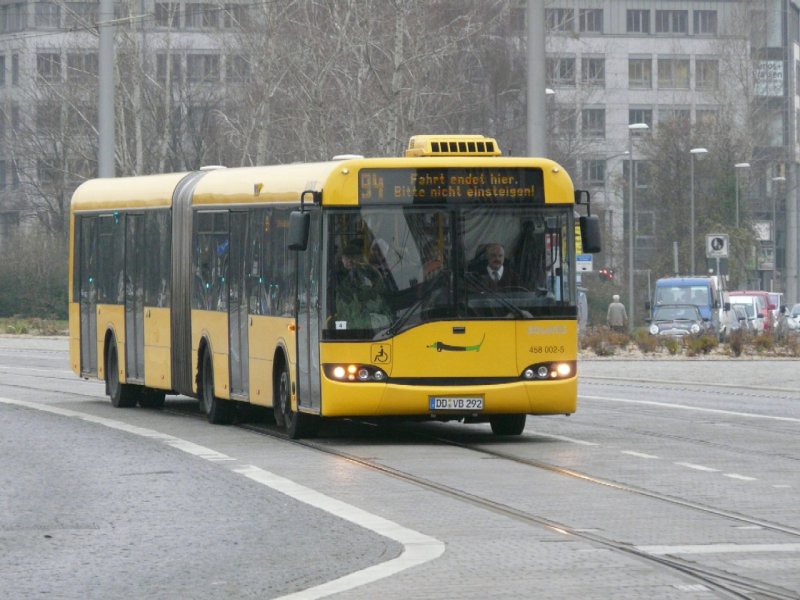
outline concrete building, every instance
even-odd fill
[[[545,4],[547,32],[547,86],[554,91],[551,107],[554,140],[578,184],[592,190],[610,245],[600,264],[628,276],[630,237],[630,183],[634,183],[634,252],[638,303],[643,281],[656,252],[654,232],[659,228],[652,199],[647,199],[648,166],[642,159],[643,136],[650,135],[662,125],[678,120],[685,122],[692,145],[703,146],[696,132],[702,125],[730,119],[730,128],[745,128],[749,122],[758,133],[750,147],[731,159],[729,174],[740,193],[741,222],[751,223],[758,238],[747,284],[786,292],[786,301],[798,301],[797,215],[798,127],[800,55],[799,4],[793,0],[548,0]],[[706,266],[701,244],[709,231],[695,231],[696,268],[691,269],[685,260],[677,267],[681,272],[700,271]],[[680,245],[689,243],[689,210],[686,211],[686,239],[675,240]],[[700,150],[685,159],[692,162],[706,159]],[[632,129],[628,125],[646,123],[648,131]],[[676,186],[691,186],[688,173],[685,181],[674,182]],[[630,176],[631,152],[634,178]]]

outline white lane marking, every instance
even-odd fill
[[[659,456],[633,451],[624,450],[626,451],[621,451],[622,454],[624,454],[640,458],[649,459],[660,459]]]
[[[697,407],[678,404],[666,403],[642,400],[635,400],[620,398],[597,396],[588,396],[580,395],[578,399],[591,400],[596,400],[625,403],[638,404],[668,408],[727,415],[758,419],[773,420],[796,423],[800,423],[800,418],[775,416],[714,409]]]
[[[446,547],[441,541],[404,527],[396,523],[375,515],[274,474],[254,466],[247,466],[234,471],[251,479],[307,504],[321,509],[329,513],[401,543],[406,548],[399,557],[309,589],[280,597],[283,600],[310,600],[349,590],[362,585],[373,582],[435,559],[442,555]]]
[[[675,462],[674,464],[695,470],[707,472],[719,472],[719,469],[704,466],[691,463],[679,462]]]
[[[735,553],[776,552],[800,552],[800,543],[768,544],[742,544],[721,543],[717,544],[672,546],[635,546],[638,550],[655,555],[698,554]]]
[[[445,545],[442,541],[415,531],[272,473],[254,466],[247,466],[233,471],[295,499],[400,543],[404,548],[400,556],[314,587],[281,597],[281,600],[313,600],[359,587],[436,559],[444,553]],[[150,429],[138,427],[114,420],[90,415],[58,407],[0,397],[0,403],[19,406],[83,420],[152,439],[157,439],[177,449],[207,460],[215,461],[236,459],[186,440]]]
[[[74,376],[74,372],[69,369],[51,369],[27,367],[7,366],[0,367],[0,371],[5,372],[16,372],[21,371],[41,373],[54,374],[69,374]]]
[[[573,443],[581,445],[592,446],[596,446],[600,445],[600,444],[583,440],[562,436],[546,433],[541,433],[533,431],[527,430],[523,433],[523,436],[528,437],[543,437],[550,438]]]
[[[792,487],[791,485],[787,484],[776,484],[772,486],[773,488],[782,489],[788,489]]]
[[[757,481],[757,478],[752,477],[733,473],[725,473],[727,474],[722,474],[726,477],[738,480],[745,481]]]

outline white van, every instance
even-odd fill
[[[733,292],[729,296],[730,305],[739,304],[746,305],[748,317],[755,314],[754,324],[755,323],[755,333],[763,333],[767,325],[765,321],[766,305],[762,296],[752,295],[745,295]]]

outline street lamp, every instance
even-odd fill
[[[628,141],[629,145],[628,152],[630,164],[629,173],[629,209],[628,213],[629,219],[629,253],[628,282],[629,286],[628,301],[629,331],[633,333],[634,323],[634,264],[635,230],[634,208],[635,204],[634,200],[635,190],[634,171],[633,148],[633,136],[635,132],[648,130],[649,126],[645,123],[634,123],[628,125],[629,133],[629,137]]]
[[[690,176],[690,271],[689,275],[694,274],[696,268],[695,257],[695,213],[694,168],[695,156],[706,154],[709,151],[705,148],[693,148],[689,150],[691,155]]]
[[[746,169],[750,168],[750,164],[746,162],[743,162],[734,164],[735,170],[735,198],[736,202],[735,207],[735,225],[738,230],[740,225],[740,221],[739,214],[740,216],[739,193],[739,173],[741,169]]]
[[[776,286],[775,286],[777,271],[777,243],[776,220],[776,199],[777,195],[773,189],[772,197],[771,216],[771,227],[772,249],[773,253],[772,260],[772,276],[770,284],[770,291],[776,291]],[[772,177],[772,182],[781,183],[786,182],[786,178],[782,176]]]

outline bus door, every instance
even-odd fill
[[[144,383],[144,277],[146,256],[144,214],[126,214],[124,298],[125,308],[125,350],[126,376],[127,380],[139,383]]]
[[[230,265],[228,274],[229,278],[229,311],[230,385],[231,393],[246,398],[249,391],[248,304],[246,294],[245,259],[246,235],[248,230],[247,223],[247,212],[230,212]]]
[[[97,299],[96,271],[97,223],[97,217],[80,217],[78,265],[77,274],[79,281],[80,325],[80,348],[81,360],[80,369],[82,375],[97,375],[97,315],[96,311]]]
[[[297,326],[298,400],[301,406],[320,410],[320,360],[319,351],[320,328],[319,324],[320,314],[320,282],[321,274],[320,265],[323,264],[320,223],[320,211],[311,211],[311,223],[307,251],[296,253],[298,258]]]

